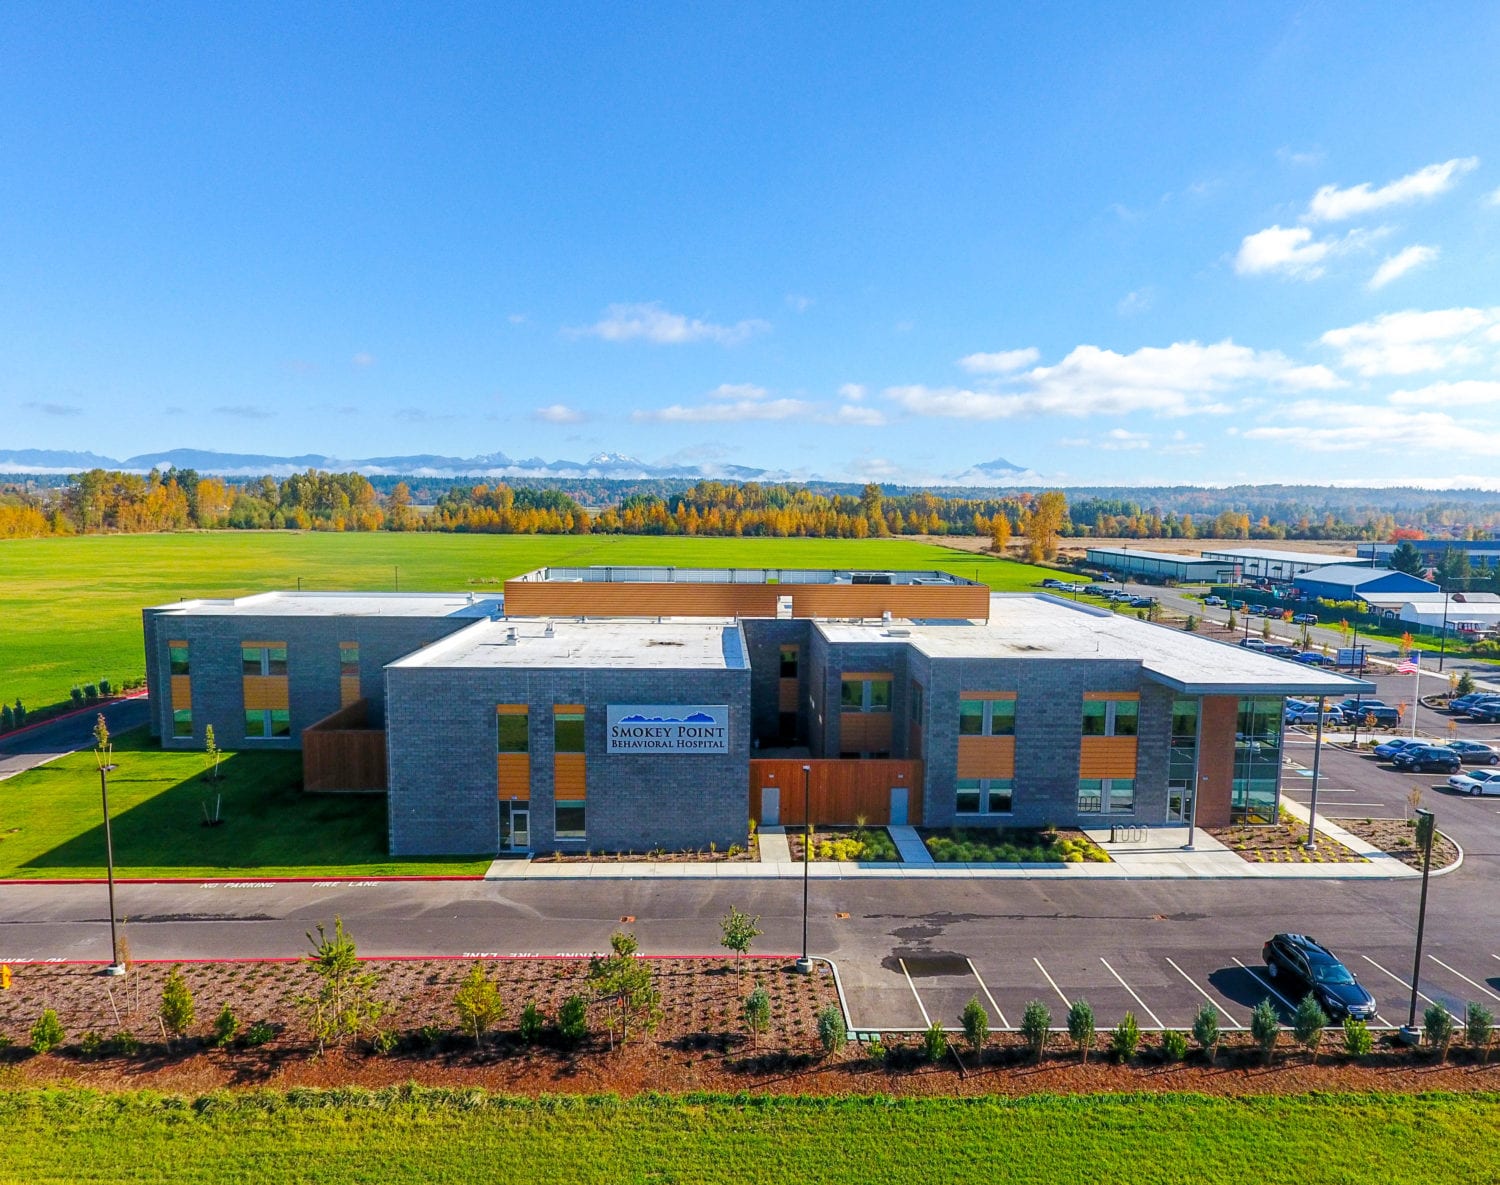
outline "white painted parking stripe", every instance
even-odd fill
[[[1001,1027],[1006,1029],[1010,1027],[1002,1011],[976,968],[970,959],[965,959],[969,967],[999,1019]]]
[[[1034,957],[1033,961],[1062,1000],[1065,1006],[1071,1008],[1072,1003],[1068,998],[1061,990],[1037,958]]]
[[[1469,978],[1435,956],[1427,956],[1434,962],[1496,1000],[1500,1000],[1500,995],[1481,984]]]
[[[1258,983],[1269,991],[1288,1008],[1291,1013],[1295,1013],[1297,1007],[1290,1001],[1268,981],[1252,970],[1235,957],[1234,962]]]
[[[1194,980],[1183,971],[1171,958],[1167,956],[1166,961],[1197,991],[1230,1022],[1231,1027],[1241,1031],[1245,1027],[1237,1022],[1230,1012],[1215,1000]]]
[[[1108,961],[1101,956],[1101,962],[1145,1011],[1152,1019],[1158,1028],[1165,1028],[1160,1019],[1144,1002],[1114,969]]]
[[[1394,973],[1385,968],[1365,954],[1360,956],[1369,963],[1400,984],[1410,992],[1412,985]],[[1441,1005],[1418,989],[1416,993],[1418,997],[1430,1004],[1437,1005],[1443,1007],[1455,1021],[1463,1023],[1463,1019],[1447,1009],[1445,1005]]]
[[[929,1028],[932,1022],[915,987],[904,960],[898,957],[903,973],[921,1012],[925,1026]]]

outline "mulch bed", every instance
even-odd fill
[[[571,1051],[545,1042],[524,1046],[512,1027],[523,1003],[534,999],[549,1014],[566,995],[583,989],[581,959],[514,959],[486,963],[506,999],[507,1015],[480,1048],[458,1031],[451,997],[471,964],[464,960],[371,961],[394,1012],[387,1019],[407,1036],[388,1056],[349,1047],[314,1057],[292,998],[314,982],[306,963],[187,964],[183,970],[197,998],[198,1016],[190,1037],[166,1049],[156,1019],[165,965],[136,966],[125,980],[104,980],[93,967],[18,965],[11,989],[0,994],[0,1030],[17,1044],[0,1052],[0,1088],[59,1084],[195,1094],[226,1088],[419,1085],[469,1087],[530,1096],[546,1093],[739,1092],[820,1095],[952,1096],[1187,1090],[1219,1095],[1335,1091],[1495,1090],[1500,1087],[1500,1058],[1485,1066],[1468,1050],[1455,1049],[1445,1065],[1430,1051],[1386,1047],[1359,1061],[1343,1055],[1337,1032],[1329,1032],[1317,1066],[1285,1037],[1270,1068],[1242,1034],[1227,1036],[1212,1067],[1195,1051],[1185,1063],[1165,1063],[1155,1034],[1144,1034],[1140,1055],[1129,1065],[1115,1065],[1099,1052],[1085,1065],[1060,1034],[1039,1067],[1015,1034],[996,1034],[979,1056],[954,1039],[956,1054],[936,1066],[921,1060],[916,1036],[886,1034],[887,1057],[877,1061],[858,1043],[825,1060],[816,1040],[816,1011],[836,999],[831,975],[823,968],[805,978],[780,958],[748,960],[739,989],[730,959],[653,959],[665,1013],[657,1031],[610,1052],[601,1033]],[[209,1049],[201,1039],[225,999],[246,1019],[267,1019],[283,1027],[277,1037],[260,1049]],[[739,1031],[739,999],[757,981],[772,995],[772,1029],[755,1046]],[[57,1008],[71,1044],[56,1052],[35,1056],[23,1047],[32,1020],[47,1006]],[[123,1026],[145,1043],[136,1055],[84,1057],[76,1042],[89,1028],[110,1034]]]
[[[1379,848],[1419,871],[1422,866],[1422,852],[1416,845],[1415,827],[1406,820],[1341,818],[1336,820],[1340,827]],[[1458,859],[1458,846],[1439,830],[1434,836],[1432,850],[1432,866],[1434,870],[1447,866]]]
[[[693,863],[760,862],[758,835],[751,835],[747,845],[733,845],[745,849],[731,855],[728,849],[708,848],[685,850],[657,849],[645,852],[557,851],[536,854],[531,857],[532,863]]]
[[[1292,824],[1264,825],[1260,824],[1205,829],[1214,837],[1250,863],[1370,863],[1367,859],[1320,832],[1315,850],[1310,852],[1303,846],[1307,833],[1306,825]],[[1339,824],[1352,831],[1344,820]]]

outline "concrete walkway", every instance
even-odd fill
[[[914,827],[908,826],[888,826],[887,831],[894,843],[903,864],[908,867],[921,867],[934,865],[934,861]]]
[[[757,834],[759,842],[759,856],[761,864],[786,864],[791,862],[790,850],[785,828],[781,826],[759,827]]]

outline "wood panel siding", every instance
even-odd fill
[[[844,618],[879,618],[887,611],[897,618],[988,619],[989,587],[979,585],[724,584],[661,582],[558,582],[518,580],[505,582],[504,591],[506,613],[515,616],[729,616],[775,618],[779,598],[791,596],[793,617]]]
[[[1208,696],[1201,699],[1198,761],[1197,824],[1207,827],[1221,827],[1230,825],[1236,735],[1238,720],[1238,696]]]
[[[346,706],[360,700],[360,678],[356,676],[341,676],[340,681],[341,704]]]
[[[289,709],[288,676],[262,676],[243,676],[244,709]]]
[[[966,689],[960,691],[958,696],[959,700],[980,701],[1013,701],[1017,699],[1017,693],[1013,691],[979,691]]]
[[[1011,736],[960,736],[958,742],[957,778],[1013,778],[1015,769],[1015,738]]]
[[[530,759],[527,753],[501,753],[497,759],[497,779],[498,795],[501,800],[516,799],[529,802],[530,778]]]
[[[554,798],[559,801],[575,801],[584,800],[586,796],[586,756],[582,754],[559,753],[554,755]]]
[[[1137,738],[1132,736],[1119,737],[1082,737],[1081,742],[1079,777],[1084,778],[1135,778],[1137,765]]]
[[[191,708],[191,677],[187,675],[172,675],[170,679],[170,697],[173,710],[187,710]]]
[[[303,784],[307,792],[382,792],[387,789],[386,736],[384,730],[364,728],[368,713],[368,701],[360,700],[341,709],[304,730],[302,734]]]
[[[888,753],[891,749],[892,731],[891,712],[847,712],[840,715],[840,751],[847,753]]]
[[[1125,692],[1083,692],[1083,701],[1131,701],[1138,702],[1140,698],[1139,693]]]
[[[799,680],[795,678],[780,678],[778,684],[778,711],[784,713],[795,713],[799,706]]]
[[[890,788],[904,786],[908,788],[908,823],[913,826],[922,825],[923,763],[911,760],[750,759],[749,816],[760,822],[761,787],[776,786],[780,788],[779,815],[784,826],[803,825],[803,764],[810,767],[809,792],[814,823],[821,825],[855,825],[862,816],[869,825],[884,825],[890,822]]]

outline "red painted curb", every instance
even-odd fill
[[[93,704],[53,716],[33,724],[28,724],[16,729],[0,734],[0,743],[16,737],[22,736],[34,730],[42,728],[82,715],[97,711],[101,708],[128,701],[147,697],[149,693],[147,689],[141,689],[127,694],[100,699]]]
[[[431,881],[481,881],[485,879],[484,874],[433,874],[435,875],[300,876],[182,877],[136,878],[115,877],[115,883],[130,885],[180,884],[317,883],[346,884],[370,881],[408,882]],[[107,883],[106,877],[88,877],[84,878],[16,878],[0,879],[0,887],[35,885],[94,885]]]
[[[470,961],[577,961],[590,957],[583,954],[571,955],[481,955],[418,954],[414,955],[392,955],[358,956],[358,962]],[[260,957],[240,956],[219,958],[131,959],[131,963],[143,965],[204,965],[271,963],[280,964],[309,962],[311,956],[270,956]],[[0,960],[0,964],[13,966],[108,966],[111,962],[101,959],[21,959]],[[653,961],[676,960],[708,960],[731,961],[732,955],[649,954],[636,957]],[[751,953],[741,956],[744,960],[797,960],[798,954]]]

